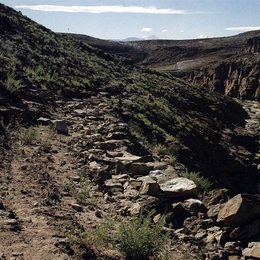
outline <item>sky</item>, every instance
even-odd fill
[[[102,39],[124,39],[130,37],[144,38],[154,35],[160,39],[169,39],[173,40],[186,39],[207,38],[229,36],[252,30],[260,30],[260,0],[0,0],[1,3],[13,8],[40,24],[56,32],[63,32],[83,34]]]

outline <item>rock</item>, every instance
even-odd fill
[[[55,126],[55,129],[58,133],[68,135],[69,133],[68,127],[65,121],[63,120],[54,120],[53,122]]]
[[[250,243],[249,243],[248,247],[243,250],[242,252],[243,256],[247,259],[256,259],[254,260],[260,259],[260,242],[252,242]]]
[[[229,199],[228,194],[228,190],[226,189],[217,189],[219,190],[214,190],[214,192],[203,199],[203,203],[208,206],[209,205],[213,205],[226,203],[228,200]]]
[[[135,199],[140,198],[140,195],[139,191],[138,191],[134,189],[126,188],[128,189],[124,190],[124,194],[126,198],[131,199]]]
[[[248,239],[260,234],[260,219],[257,220],[247,225],[235,228],[231,233],[230,236],[231,239],[241,240],[242,239]]]
[[[191,198],[192,199],[188,199],[183,202],[184,207],[192,214],[190,215],[197,216],[198,216],[199,211],[200,212],[205,213],[207,212],[207,208],[206,207],[200,200]]]
[[[157,177],[155,178],[159,177],[157,178],[164,176],[164,172],[161,170],[153,170],[155,171],[150,171],[149,174],[151,177]]]
[[[4,205],[2,201],[0,201],[0,210],[4,210],[5,209]]]
[[[202,229],[200,229],[196,232],[195,237],[195,238],[200,240],[206,237],[207,237],[207,233],[206,230]]]
[[[142,180],[142,185],[139,190],[140,194],[146,194],[151,196],[155,196],[155,197],[159,195],[160,193],[160,187],[156,180],[152,179],[150,176],[146,176],[144,177],[138,178],[138,180]]]
[[[177,203],[173,203],[172,205],[172,209],[171,213],[172,212],[174,217],[176,221],[176,224],[178,224],[178,227],[182,227],[183,225],[184,220],[192,215],[190,213],[187,209],[186,210],[181,202],[179,202]]]
[[[101,211],[100,210],[96,210],[95,212],[95,216],[99,218],[103,218],[103,215]]]
[[[75,210],[79,212],[82,212],[83,211],[83,207],[81,205],[74,203],[70,203],[69,205]]]
[[[153,168],[153,167],[146,164],[147,163],[138,162],[134,162],[133,164],[132,162],[129,168],[129,174],[132,175],[148,175],[149,173]]]
[[[42,125],[48,125],[52,123],[51,119],[42,117],[41,117],[37,119],[37,122]]]
[[[121,174],[126,172],[126,168],[125,164],[121,161],[117,161],[116,163],[116,167],[115,172],[117,174]]]
[[[129,178],[128,174],[122,174],[118,175],[112,175],[112,179],[116,180],[123,185],[127,182]]]
[[[197,188],[194,182],[193,181],[186,178],[184,178],[180,177],[182,178],[177,178],[171,179],[159,185],[161,189],[167,197],[196,197],[198,194]]]
[[[232,255],[228,257],[228,260],[241,260],[243,259],[239,256],[241,255]]]
[[[122,193],[123,191],[123,185],[116,179],[109,179],[105,181],[105,188],[108,190],[109,194],[113,195],[117,195],[118,193]]]
[[[138,203],[141,207],[142,208],[143,208],[149,211],[150,210],[158,205],[163,199],[162,197],[155,197],[147,195],[143,195],[138,199],[137,199],[136,203]]]
[[[151,178],[155,180],[159,183],[163,183],[168,180],[172,178],[169,178],[169,175],[163,170],[153,170],[155,171],[150,171],[149,174]]]
[[[83,118],[87,115],[87,111],[82,109],[78,109],[74,110],[75,117],[76,116],[78,116]]]
[[[122,140],[108,140],[106,141],[97,143],[97,146],[98,144],[100,148],[104,150],[113,150],[120,147],[124,145],[124,141]]]
[[[208,217],[214,220],[215,221],[216,221],[219,213],[224,206],[224,204],[215,204],[217,205],[213,205],[209,206],[207,213]]]
[[[224,246],[224,250],[222,252],[222,259],[233,259],[229,257],[232,257],[230,256],[237,257],[241,254],[241,253],[239,248],[237,247],[236,242],[226,242]],[[237,258],[232,258],[235,259]]]
[[[187,218],[186,218],[183,223],[183,226],[189,230],[193,233],[197,233],[199,229],[203,228],[202,227],[201,222],[202,224],[202,220],[196,217],[197,216],[192,216]]]
[[[122,151],[115,153],[117,152],[112,153],[114,152],[109,152],[110,154],[114,154],[115,158],[116,159],[123,162],[127,163],[138,162],[143,162],[147,161],[147,159],[144,155],[144,157],[138,156],[126,151],[127,150],[122,150]]]
[[[214,221],[210,218],[202,220],[202,226],[206,228],[212,227],[214,225]]]
[[[117,140],[127,139],[128,137],[127,133],[123,132],[111,132],[113,133],[109,133],[107,136],[108,139],[112,139]]]
[[[219,245],[221,245],[223,247],[229,240],[229,232],[226,230],[221,230],[221,232],[217,234],[215,234],[215,238]]]
[[[133,189],[139,190],[142,185],[143,181],[140,179],[136,179],[132,178],[128,180],[128,186],[132,187],[130,188]]]
[[[236,227],[247,224],[251,221],[257,218],[260,218],[260,195],[248,194],[238,194],[227,202],[221,210],[218,215],[217,222],[220,224],[227,226]]]
[[[131,206],[130,210],[129,210],[131,215],[136,215],[140,213],[141,212],[141,208],[142,208],[140,204],[139,203],[135,203]]]
[[[208,234],[206,239],[205,240],[206,243],[212,244],[216,242],[217,242],[216,237],[216,236],[220,236],[218,235],[222,234],[222,231],[220,227],[214,226],[209,228],[208,227],[207,232]]]
[[[164,169],[165,178],[166,176],[167,180],[175,178],[178,178],[179,176],[177,173],[177,172],[176,168],[170,165],[166,165],[168,166]]]

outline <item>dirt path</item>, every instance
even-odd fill
[[[92,187],[91,193],[95,198],[96,204],[89,210],[87,206],[83,209],[74,198],[70,196],[64,187],[66,183],[78,185],[77,180],[79,180],[86,169],[85,156],[82,152],[82,145],[92,145],[95,141],[93,136],[92,140],[88,140],[88,134],[94,134],[100,126],[110,117],[108,110],[104,111],[106,105],[102,99],[94,98],[82,102],[77,100],[60,105],[53,114],[53,119],[63,119],[69,124],[70,136],[57,134],[47,126],[37,127],[38,137],[29,144],[22,144],[20,138],[13,138],[20,133],[10,132],[13,137],[10,153],[6,155],[6,160],[2,163],[0,184],[2,201],[4,209],[0,210],[0,259],[55,260],[76,259],[72,249],[68,247],[66,232],[65,220],[71,220],[71,224],[75,218],[85,219],[85,222],[91,223],[99,219],[94,215],[100,207],[103,194],[96,191],[96,187]]]

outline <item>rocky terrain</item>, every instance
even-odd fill
[[[140,66],[134,61],[107,53],[64,35],[56,34],[7,7],[0,4],[0,114],[1,118],[0,131],[0,185],[1,189],[0,208],[0,259],[136,259],[126,254],[122,247],[123,236],[119,234],[124,222],[130,228],[141,215],[153,213],[147,229],[137,232],[139,240],[142,233],[156,228],[163,216],[167,216],[161,235],[162,244],[158,253],[153,255],[153,259],[260,259],[259,168],[260,163],[259,140],[259,102],[250,100],[235,100],[214,92],[209,92],[207,86],[193,85],[170,74]],[[249,47],[244,52],[251,52],[253,48]],[[129,244],[136,239],[128,239]]]

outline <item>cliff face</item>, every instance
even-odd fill
[[[199,71],[192,72],[189,76],[190,81],[193,83],[203,85],[208,87],[212,91],[216,91],[223,94],[233,97],[241,99],[254,100],[260,100],[260,90],[259,79],[260,77],[259,64],[246,64],[242,61],[227,63],[220,63],[217,67],[213,68],[205,68]]]
[[[259,53],[260,51],[260,37],[258,36],[256,36],[247,40],[246,49],[246,51],[254,53]]]
[[[259,81],[260,77],[260,37],[255,37],[248,39],[245,47],[239,55],[235,55],[228,60],[223,61],[216,66],[201,69],[193,72],[189,74],[189,81],[198,84],[206,86],[212,91],[216,91],[229,96],[241,99],[254,100],[260,100],[260,85]]]

